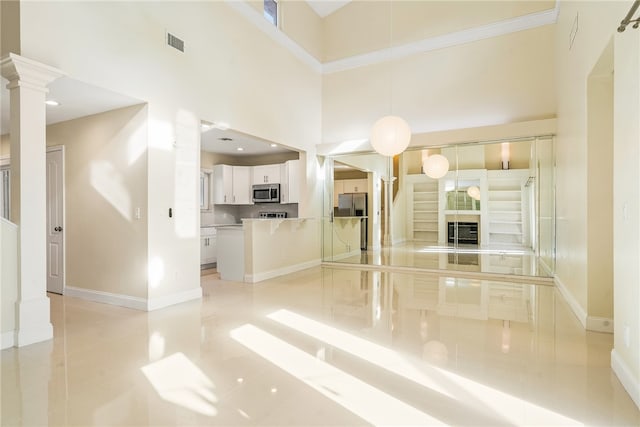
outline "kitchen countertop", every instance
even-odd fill
[[[302,221],[315,219],[310,217],[309,218],[305,217],[297,217],[295,218],[243,218],[242,221],[295,221]]]

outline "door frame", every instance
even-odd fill
[[[47,154],[51,152],[61,151],[61,156],[62,186],[61,184],[62,192],[61,198],[62,214],[62,225],[64,233],[62,235],[62,258],[63,256],[62,265],[62,295],[64,295],[66,288],[66,236],[65,238],[67,229],[66,224],[66,188],[65,175],[66,177],[65,168],[65,145],[56,145],[54,146],[47,146],[46,151]],[[48,239],[46,235],[44,239]]]

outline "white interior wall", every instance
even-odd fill
[[[599,169],[588,169],[587,150],[587,79],[612,38],[614,42],[614,190],[613,212],[614,234],[614,349],[612,355],[612,365],[618,376],[636,402],[640,406],[640,318],[638,313],[640,271],[637,262],[640,257],[638,219],[640,194],[638,193],[640,132],[638,128],[640,120],[640,91],[638,87],[640,38],[638,32],[629,28],[623,33],[616,33],[619,22],[629,12],[630,2],[609,2],[570,1],[561,3],[556,32],[557,97],[558,103],[558,129],[556,149],[557,177],[557,249],[556,274],[558,283],[569,303],[583,324],[587,322],[589,291],[587,277],[587,174],[599,174]]]
[[[147,203],[147,122],[148,114],[146,105],[139,105],[47,126],[47,146],[65,146],[65,244],[66,286],[88,292],[104,292],[146,300],[148,295],[146,270],[148,214]],[[136,209],[140,209],[140,219],[136,218]]]
[[[640,304],[640,211],[640,39],[640,31],[628,29],[625,33],[618,35],[615,39],[614,82],[614,190],[613,211],[614,233],[614,349],[612,353],[612,368],[640,409],[640,312],[638,308]]]
[[[199,287],[199,212],[196,195],[199,182],[199,143],[200,121],[225,122],[233,129],[313,154],[320,139],[320,76],[223,2],[21,2],[22,56],[61,68],[76,79],[148,102],[148,240],[149,300],[160,307],[171,298],[176,302],[182,298],[194,297]],[[315,180],[316,161],[313,155],[306,157],[307,175],[302,191],[306,196],[301,202],[301,215],[318,216],[321,194]],[[177,51],[165,45],[166,30],[185,40],[185,53]],[[167,213],[172,208],[172,219]]]
[[[515,122],[551,118],[555,116],[556,109],[553,47],[555,30],[554,26],[544,26],[538,28],[409,56],[391,63],[387,62],[324,75],[322,93],[323,143],[332,143],[369,138],[370,126],[380,117],[391,113],[401,116],[410,124],[413,134],[492,125],[500,125]]]

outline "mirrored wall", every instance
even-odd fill
[[[323,202],[323,260],[329,262],[398,266],[435,270],[449,270],[527,276],[551,277],[555,267],[555,203],[554,140],[551,136],[485,143],[476,143],[408,150],[393,159],[370,153],[325,157],[325,184]]]

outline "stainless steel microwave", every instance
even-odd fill
[[[252,186],[252,197],[254,203],[280,203],[280,184],[258,184]]]

